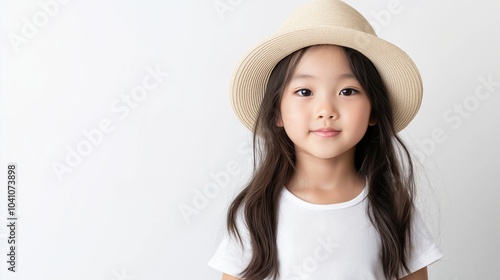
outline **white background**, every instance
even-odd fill
[[[99,280],[220,279],[220,274],[206,265],[224,234],[226,207],[247,178],[250,170],[250,135],[235,117],[229,102],[230,77],[238,60],[252,46],[275,31],[286,16],[306,1],[223,0],[161,1],[10,1],[0,1],[0,183],[0,279],[45,280],[91,279]],[[497,177],[499,168],[500,107],[500,1],[470,1],[348,0],[377,28],[379,36],[399,46],[415,60],[424,80],[425,94],[421,110],[410,126],[401,132],[421,161],[418,206],[445,257],[429,267],[430,279],[496,279],[500,273],[500,219],[500,184]],[[8,236],[7,219],[7,165],[10,161],[18,164],[16,273],[7,271]],[[134,94],[143,99],[124,102]],[[84,134],[95,135],[92,144]],[[143,90],[144,79],[150,90]],[[202,193],[210,189],[210,198]],[[103,122],[104,132],[97,132]]]

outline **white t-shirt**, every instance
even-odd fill
[[[320,280],[335,279],[384,279],[381,257],[381,243],[378,233],[366,214],[368,188],[366,185],[362,192],[355,198],[347,202],[332,204],[313,204],[300,199],[284,188],[280,199],[277,242],[280,280],[291,280],[314,279]],[[244,243],[243,248],[233,236],[226,236],[215,253],[209,261],[208,265],[224,273],[238,277],[248,264],[252,255],[248,230],[243,224],[243,220],[240,215],[237,224]],[[409,261],[409,267],[412,273],[444,257],[435,243],[418,211],[415,211],[413,233],[412,237],[414,252]]]

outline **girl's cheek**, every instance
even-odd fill
[[[303,119],[303,113],[301,113],[300,109],[295,109],[297,110],[289,110],[285,112],[284,118],[285,118],[291,121],[295,121]]]

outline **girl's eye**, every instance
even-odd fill
[[[299,95],[300,96],[308,96],[312,95],[312,92],[310,90],[306,89],[300,89],[295,92],[295,93]]]
[[[346,96],[350,96],[355,94],[359,92],[358,91],[354,89],[350,88],[345,88],[347,89],[342,89],[339,94],[342,95]]]

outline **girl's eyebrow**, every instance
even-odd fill
[[[313,79],[316,77],[311,75],[305,74],[297,74],[293,76],[292,75],[291,81],[299,79]]]
[[[292,76],[291,81],[299,79],[315,79],[316,77],[317,76],[306,74],[294,74],[296,75]],[[350,73],[342,73],[337,76],[338,79],[356,79],[356,77],[354,74]]]

